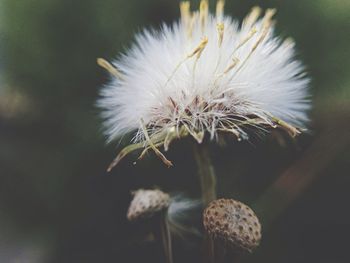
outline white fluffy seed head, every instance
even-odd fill
[[[171,140],[191,134],[199,143],[207,133],[213,139],[221,132],[229,132],[239,139],[248,138],[247,129],[253,128],[258,131],[279,127],[285,129],[293,135],[299,132],[294,126],[303,127],[307,119],[306,111],[309,107],[307,96],[307,88],[309,81],[305,74],[303,65],[295,59],[294,42],[289,39],[283,41],[273,35],[273,20],[274,10],[268,9],[263,15],[260,8],[253,8],[242,24],[223,14],[223,0],[218,1],[216,15],[209,14],[207,1],[202,0],[199,12],[190,12],[189,2],[181,3],[181,19],[169,26],[164,24],[160,30],[146,30],[136,36],[136,43],[120,59],[113,61],[113,68],[108,69],[115,77],[110,84],[104,87],[98,104],[103,110],[104,124],[109,141],[116,139],[127,133],[135,131],[134,142],[144,142],[144,148],[163,145],[166,149]]]

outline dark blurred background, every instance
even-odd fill
[[[135,166],[131,164],[138,156],[130,155],[110,175],[104,171],[122,145],[113,144],[106,146],[97,109],[94,105],[101,87],[110,77],[96,65],[96,57],[113,58],[132,43],[134,34],[144,27],[158,27],[163,20],[169,23],[179,17],[178,0],[0,0],[0,252],[0,262],[48,263],[137,262],[163,262],[159,244],[146,240],[147,231],[143,226],[128,223],[125,215],[131,197],[130,190],[158,186],[167,191],[182,191],[195,198],[199,196],[199,188],[190,140],[178,142],[172,146],[168,156],[176,165],[169,170],[152,154]],[[236,198],[252,206],[264,223],[263,242],[255,254],[242,258],[244,262],[294,263],[301,262],[335,263],[350,262],[348,250],[350,231],[349,191],[350,123],[350,47],[350,0],[269,0],[263,1],[235,0],[227,1],[226,13],[242,19],[253,5],[278,8],[276,29],[280,35],[293,37],[297,44],[298,56],[303,60],[312,79],[311,92],[313,99],[310,132],[293,141],[280,134],[272,134],[251,144],[230,142],[226,147],[210,145],[219,180],[219,195]],[[200,245],[190,236],[188,242],[175,241],[175,262],[199,262]],[[196,7],[199,1],[191,1]]]

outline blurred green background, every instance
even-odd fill
[[[174,168],[168,169],[151,154],[145,161],[132,166],[136,156],[130,156],[109,175],[104,170],[120,148],[117,143],[106,146],[102,135],[98,109],[94,105],[101,87],[110,77],[96,65],[96,57],[112,59],[132,43],[134,34],[144,27],[158,27],[162,21],[172,23],[179,15],[177,0],[0,0],[0,250],[0,262],[50,263],[59,262],[164,262],[157,243],[142,240],[147,233],[142,226],[128,223],[125,216],[130,198],[130,191],[142,187],[159,186],[168,191],[185,191],[189,196],[198,197],[199,186],[190,144],[186,141],[175,143],[167,156],[176,164]],[[307,262],[330,263],[350,262],[348,250],[350,231],[349,191],[350,123],[350,0],[268,0],[264,1],[242,0],[228,0],[225,12],[241,20],[252,6],[277,7],[277,30],[281,36],[292,36],[297,44],[298,56],[303,60],[312,79],[311,93],[313,97],[310,132],[303,135],[295,142],[276,134],[250,144],[233,142],[222,148],[211,144],[212,154],[219,178],[219,195],[236,198],[253,206],[265,224],[262,245],[254,255],[242,258],[244,262]],[[175,241],[175,262],[199,262],[200,245],[190,237],[188,242]],[[196,7],[199,1],[191,1]]]

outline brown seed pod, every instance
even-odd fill
[[[212,201],[204,211],[203,216],[203,221],[205,229],[213,240],[217,240],[224,241],[224,243],[231,247],[239,248],[241,250],[250,252],[259,245],[261,238],[261,226],[259,221],[253,210],[241,202],[230,199],[220,199],[218,200]]]
[[[132,221],[137,220],[141,218],[147,218],[160,211],[169,207],[170,201],[170,196],[167,194],[159,190],[147,190],[141,189],[133,192],[134,197],[130,205],[128,210],[127,215],[128,220]]]

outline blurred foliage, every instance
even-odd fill
[[[157,27],[164,21],[169,23],[178,17],[178,1],[170,0],[0,0],[0,54],[1,58],[0,115],[0,250],[0,262],[136,262],[146,258],[151,262],[162,262],[156,244],[134,242],[139,236],[138,229],[126,222],[125,213],[130,198],[129,190],[158,185],[169,191],[187,191],[193,196],[199,195],[196,170],[188,141],[175,143],[168,155],[177,166],[169,171],[152,155],[144,162],[131,166],[134,156],[130,156],[110,175],[105,174],[105,168],[116,153],[116,144],[106,147],[101,133],[98,112],[94,105],[100,88],[108,79],[108,75],[96,65],[96,57],[113,58],[127,49],[133,39],[133,35],[144,27]],[[319,174],[323,177],[318,181],[276,220],[276,224],[267,231],[262,246],[250,261],[255,262],[350,262],[345,246],[349,232],[350,215],[343,206],[349,197],[348,186],[349,153],[348,141],[337,139],[349,134],[350,64],[350,2],[346,0],[316,0],[312,1],[292,0],[236,0],[227,2],[226,12],[241,20],[253,5],[278,8],[277,30],[281,36],[290,36],[296,40],[298,55],[305,63],[312,79],[311,95],[314,101],[314,108],[311,113],[313,133],[302,136],[297,143],[287,140],[284,148],[271,137],[255,142],[255,146],[232,143],[223,148],[212,145],[212,152],[219,176],[220,195],[237,198],[252,204],[287,168],[295,163],[321,133],[332,125],[332,137],[325,138],[344,146]],[[186,252],[175,255],[178,262],[193,262],[197,259],[198,247],[177,242],[175,248]]]

